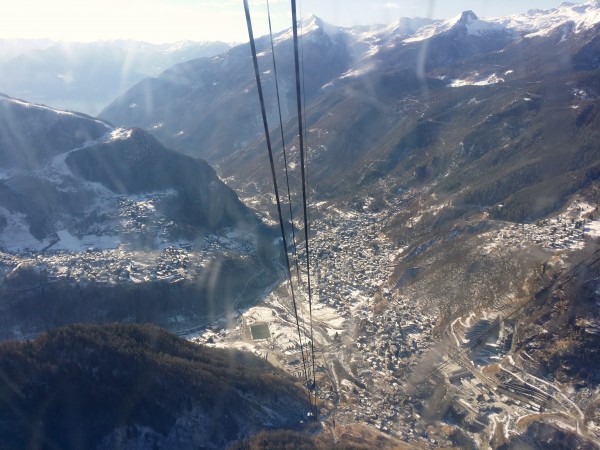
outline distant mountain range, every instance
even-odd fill
[[[179,63],[203,57],[208,57],[227,51],[231,46],[222,42],[200,42],[184,41],[171,44],[156,44],[134,41],[106,41],[86,43],[69,43],[45,41],[9,40],[1,40],[0,45],[0,92],[36,103],[41,103],[55,108],[84,112],[88,114],[95,115],[117,96],[142,79],[155,76],[169,67]]]
[[[596,2],[578,5],[565,3],[558,8],[502,18],[480,18],[470,10],[445,21],[403,19],[386,27],[337,28],[313,16],[302,23],[303,64],[311,185],[318,197],[352,196],[386,180],[387,189],[404,189],[425,184],[435,185],[432,191],[462,208],[472,206],[492,208],[497,217],[532,220],[558,209],[569,195],[598,178],[598,162],[595,145],[598,127],[597,116],[600,8]],[[180,64],[157,77],[140,82],[103,111],[99,117],[124,126],[136,126],[151,130],[162,142],[179,151],[204,157],[243,195],[253,196],[256,175],[265,180],[264,190],[269,184],[249,47],[240,45],[217,57]],[[275,36],[286,144],[291,147],[292,175],[298,174],[291,52],[291,32],[287,30]],[[279,145],[271,52],[267,37],[256,41],[273,139]],[[470,172],[469,183],[465,183],[465,171]]]
[[[11,39],[0,39],[0,63],[3,63],[29,51],[43,49],[52,45],[54,41],[47,39],[20,39],[15,38]]]

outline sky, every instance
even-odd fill
[[[0,0],[0,39],[13,38],[43,38],[75,42],[121,39],[139,40],[157,43],[185,40],[206,41],[244,42],[248,40],[242,0]],[[298,15],[301,17],[312,13],[332,24],[340,26],[365,25],[391,22],[400,17],[421,17],[448,18],[470,9],[481,17],[523,13],[530,9],[549,9],[559,5],[561,0],[341,0],[297,0]],[[290,4],[289,0],[269,0],[274,31],[291,27]],[[249,0],[255,36],[267,34],[266,0]]]

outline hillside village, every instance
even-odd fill
[[[390,277],[407,247],[398,250],[382,230],[402,205],[399,199],[397,204],[377,213],[365,208],[344,209],[324,203],[317,205],[319,213],[312,226],[313,275],[317,394],[324,403],[325,420],[333,419],[339,424],[366,423],[391,436],[408,441],[422,440],[429,445],[450,445],[451,441],[438,434],[431,434],[421,416],[422,405],[410,393],[419,383],[419,377],[437,376],[462,386],[466,413],[474,415],[479,423],[491,424],[516,414],[539,411],[542,405],[550,405],[551,391],[534,382],[524,386],[519,380],[527,375],[508,375],[495,381],[482,381],[456,362],[445,362],[441,371],[435,369],[449,349],[435,341],[439,326],[435,312],[423,311],[414,300],[389,284]],[[119,214],[128,233],[128,244],[102,249],[91,246],[81,252],[62,250],[0,252],[5,292],[14,289],[10,279],[25,268],[34,268],[33,289],[41,283],[66,282],[76,284],[96,283],[113,285],[161,280],[173,283],[196,278],[219,255],[233,254],[245,259],[256,255],[256,244],[251,234],[242,234],[227,228],[222,235],[210,234],[194,241],[168,241],[171,224],[162,219],[155,205],[165,197],[153,195],[145,198],[119,200]],[[256,306],[241,309],[201,328],[181,333],[195,342],[222,347],[234,347],[251,351],[302,379],[302,360],[288,288],[285,283],[263,297]],[[520,224],[488,220],[493,230],[482,233],[482,252],[492,252],[499,246],[536,245],[550,256],[581,249],[586,239],[600,236],[600,224],[597,207],[576,199],[560,215],[531,223]],[[155,250],[138,250],[130,243],[149,235],[157,245]],[[308,309],[305,289],[300,288],[300,313],[307,321]],[[466,342],[469,319],[455,340]],[[486,351],[484,358],[504,358],[506,353]],[[421,367],[431,354],[437,354],[435,361]],[[569,410],[569,405],[563,402],[555,407]],[[474,361],[483,354],[479,352],[470,354]],[[494,419],[499,410],[505,411],[500,419]],[[63,233],[58,236],[66,240],[73,237]],[[305,263],[300,249],[300,267]],[[495,395],[493,389],[501,389],[501,394]],[[418,221],[410,217],[410,226]]]
[[[242,258],[253,257],[256,253],[256,242],[252,233],[239,233],[230,228],[223,229],[223,235],[209,234],[193,241],[174,237],[175,224],[157,211],[159,203],[172,196],[175,192],[165,192],[132,197],[119,197],[117,213],[119,220],[116,228],[95,228],[96,234],[87,234],[80,237],[74,236],[66,230],[59,231],[42,252],[27,248],[14,252],[0,249],[2,273],[8,276],[15,268],[35,267],[41,277],[36,281],[50,283],[55,282],[115,284],[122,283],[138,283],[158,280],[176,282],[197,277],[199,273],[209,267],[214,258],[232,255]]]
[[[598,206],[594,206],[582,201],[575,200],[566,211],[555,217],[536,221],[532,223],[510,224],[502,224],[498,232],[494,231],[489,233],[490,243],[486,248],[491,249],[496,245],[519,247],[525,242],[533,243],[547,250],[572,250],[582,248],[586,236],[596,236],[598,232],[598,221],[599,217]]]
[[[311,245],[317,262],[314,277],[315,304],[313,309],[316,347],[316,372],[318,395],[325,402],[324,414],[339,424],[367,423],[388,434],[411,442],[420,439],[429,444],[444,445],[451,443],[438,434],[432,435],[420,417],[420,406],[409,393],[415,376],[443,376],[464,386],[467,413],[477,411],[479,422],[488,423],[501,405],[508,414],[522,414],[540,407],[540,400],[525,402],[507,389],[523,389],[513,375],[493,383],[507,387],[502,395],[494,396],[485,382],[474,378],[459,365],[451,364],[439,373],[431,367],[420,368],[425,355],[448,351],[435,342],[436,316],[423,311],[412,300],[387,284],[399,253],[382,231],[391,213],[351,210],[320,204],[319,219],[314,221]],[[63,251],[0,253],[5,288],[10,289],[10,274],[25,266],[34,267],[46,282],[69,281],[76,283],[135,283],[154,280],[176,282],[197,276],[216,255],[232,252],[247,258],[254,254],[255,245],[250,237],[236,234],[235,230],[227,230],[223,236],[209,235],[200,241],[171,244],[149,252],[123,247],[105,250],[90,248],[80,253]],[[225,317],[187,336],[192,341],[220,347],[233,347],[250,350],[302,379],[301,357],[288,291],[285,284],[268,294],[257,306],[239,310],[234,317]],[[600,221],[596,219],[597,208],[577,199],[558,216],[529,224],[495,223],[495,230],[486,232],[488,243],[484,250],[491,251],[497,246],[517,246],[532,242],[551,254],[559,255],[582,247],[585,239],[600,236]],[[143,226],[143,215],[135,212],[141,208],[139,203],[122,201],[122,205],[133,209],[124,214]],[[308,316],[305,292],[301,292],[303,315]],[[552,394],[542,387],[532,394],[539,397]],[[254,334],[253,327],[263,327],[264,335]],[[141,225],[138,232],[146,232]]]

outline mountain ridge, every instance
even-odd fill
[[[355,29],[320,25],[320,19],[312,16],[303,20],[310,22],[306,38],[311,42],[319,29],[325,35],[340,43],[334,55],[328,55],[330,61],[336,61],[337,69],[327,63],[329,73],[317,77],[308,70],[305,77],[307,83],[315,83],[314,87],[307,88],[307,108],[313,99],[321,96],[323,89],[344,79],[351,79],[361,74],[367,75],[379,66],[383,69],[387,66],[393,67],[403,60],[402,65],[416,73],[421,87],[433,81],[423,77],[423,71],[430,71],[441,64],[449,64],[474,56],[497,51],[528,36],[535,37],[535,32],[523,32],[523,25],[527,19],[531,28],[537,26],[536,32],[555,28],[572,20],[573,14],[584,18],[589,16],[593,19],[581,19],[582,24],[594,26],[596,14],[591,2],[581,12],[573,11],[572,7],[546,11],[543,20],[539,17],[542,13],[517,15],[506,19],[484,19],[489,26],[471,30],[475,33],[470,35],[464,24],[468,22],[477,23],[481,21],[475,14],[466,12],[455,18],[415,27],[409,35],[397,36],[394,25],[365,32],[361,27]],[[251,103],[243,107],[244,113],[238,114],[239,107],[252,99],[239,98],[237,104],[230,103],[227,109],[234,112],[233,117],[228,117],[212,107],[214,103],[234,94],[231,90],[237,85],[246,85],[242,90],[244,98],[253,91],[250,64],[238,58],[249,53],[240,47],[226,57],[228,61],[238,61],[239,68],[218,75],[219,69],[215,64],[198,61],[190,65],[180,64],[176,72],[167,71],[155,80],[147,80],[106,108],[100,116],[119,124],[153,129],[159,138],[177,150],[195,154],[196,142],[203,141],[210,150],[200,154],[218,167],[224,163],[218,152],[228,155],[234,148],[247,146],[260,136],[259,119],[250,111]],[[171,123],[170,117],[175,114],[174,105],[181,105],[181,111],[190,111],[185,95],[191,95],[211,110],[210,117],[219,117],[219,123],[228,123],[240,131],[238,141],[228,140],[217,131],[221,126],[194,127],[187,119]],[[263,83],[268,105],[274,105],[268,47],[265,38],[258,38],[260,64],[263,68]],[[280,69],[284,120],[288,120],[294,109],[288,87],[294,84],[290,74]],[[292,37],[288,29],[275,35],[276,42],[282,45]],[[326,55],[329,44],[322,39],[310,44],[318,44],[314,50]],[[172,90],[175,98],[165,104],[158,91]],[[203,88],[207,82],[194,73],[214,78],[212,89]],[[426,54],[421,56],[421,38],[427,39]],[[450,29],[459,34],[449,39],[441,36]],[[151,92],[151,102],[143,98],[144,92]],[[275,128],[276,119],[272,114],[268,121]],[[205,100],[198,93],[199,88],[207,92]],[[431,30],[419,38],[417,34],[427,29]],[[283,47],[275,51],[281,59]],[[207,93],[211,89],[216,90],[215,97]],[[311,58],[312,50],[307,48],[306,55]],[[335,31],[324,32],[322,28],[333,28]],[[427,67],[420,67],[423,60]],[[307,66],[312,67],[315,63],[309,62]],[[186,76],[176,76],[177,72]],[[287,62],[278,64],[285,66]],[[316,64],[324,65],[324,61]]]
[[[167,149],[150,134],[140,129],[122,129],[83,114],[62,111],[0,96],[0,255],[0,308],[3,316],[0,334],[1,339],[38,333],[48,328],[81,321],[103,322],[121,320],[152,322],[180,330],[217,318],[239,304],[249,303],[280,276],[271,269],[278,256],[273,231],[228,188],[206,162]]]
[[[126,89],[145,77],[154,76],[176,63],[202,57],[209,57],[227,50],[231,46],[221,42],[201,42],[183,41],[166,44],[152,44],[147,42],[127,40],[112,40],[80,43],[52,42],[40,48],[34,48],[17,55],[2,63],[0,74],[0,91],[6,92],[13,97],[21,97],[33,102],[49,104],[56,108],[83,111],[91,115],[95,115],[114,98],[122,93]]]

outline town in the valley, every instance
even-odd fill
[[[312,305],[308,304],[304,255],[299,242],[297,252],[290,252],[292,273],[298,307],[298,323],[293,312],[289,286],[282,264],[279,284],[256,300],[253,306],[237,309],[213,322],[178,332],[193,342],[222,347],[233,347],[254,352],[304,382],[306,378],[315,380],[315,386],[309,386],[320,401],[322,422],[331,425],[365,424],[394,439],[411,440],[422,439],[431,444],[446,445],[445,437],[432,431],[423,417],[423,400],[419,395],[420,383],[437,380],[460,397],[459,407],[476,434],[486,429],[488,434],[518,426],[520,418],[542,411],[554,411],[572,416],[576,422],[564,426],[578,426],[580,409],[556,386],[527,369],[535,365],[513,360],[510,352],[512,331],[506,309],[486,311],[455,319],[446,331],[440,325],[436,311],[423,308],[418,300],[389,284],[391,276],[409,245],[398,248],[383,231],[394,209],[373,212],[366,208],[343,208],[322,202],[314,207],[319,213],[311,227]],[[210,235],[195,241],[169,241],[169,223],[160,220],[152,205],[155,198],[149,196],[140,200],[119,199],[119,211],[131,242],[135,242],[135,234],[155,236],[156,250],[140,250],[131,245],[99,248],[93,242],[107,242],[107,237],[78,238],[62,233],[56,237],[81,248],[36,250],[2,251],[0,255],[4,279],[10,279],[11,272],[26,264],[44,272],[46,282],[100,283],[113,284],[161,280],[174,283],[196,276],[219,254],[230,252],[250,258],[256,250],[252,237],[228,229],[222,236]],[[600,230],[597,208],[583,202],[574,202],[565,212],[556,217],[529,224],[497,223],[486,236],[488,251],[497,246],[535,245],[557,255],[583,247],[587,235],[596,237]],[[403,206],[401,197],[395,208]]]

